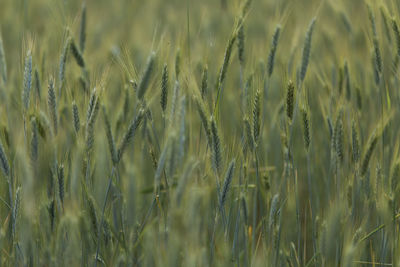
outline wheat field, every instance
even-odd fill
[[[203,0],[0,0],[0,266],[286,266],[290,267],[331,266],[400,266],[400,69],[400,2],[396,0]]]

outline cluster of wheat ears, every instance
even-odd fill
[[[53,1],[5,1],[0,6],[0,95],[0,266],[385,266],[400,266],[400,122],[400,2],[387,0],[377,1],[290,0],[274,1],[125,1]]]

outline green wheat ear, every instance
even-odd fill
[[[233,159],[230,163],[226,172],[224,182],[222,189],[222,190],[220,193],[220,206],[222,209],[224,205],[227,197],[227,195],[231,186],[230,187],[233,177],[234,173],[235,159]]]
[[[236,40],[237,36],[236,34],[233,34],[230,38],[229,40],[225,51],[223,63],[220,70],[218,81],[218,87],[219,89],[222,85],[224,81],[226,76],[227,70],[232,52],[233,46]]]
[[[75,132],[78,133],[80,129],[80,124],[79,111],[77,105],[75,101],[73,101],[72,106],[73,120],[73,124]]]
[[[81,52],[83,53],[85,49],[86,39],[86,2],[83,2],[82,6],[81,21],[79,35],[79,47]]]
[[[358,87],[356,87],[356,101],[358,110],[361,111],[362,109],[363,103],[362,105],[363,100],[362,102],[362,96],[361,89]]]
[[[35,90],[38,101],[39,103],[41,100],[41,84],[38,70],[36,69],[35,68],[34,77]]]
[[[85,68],[85,61],[83,57],[82,53],[76,44],[74,39],[72,38],[70,38],[70,46],[72,54],[74,57],[76,62],[81,68]]]
[[[34,164],[35,164],[38,158],[38,129],[35,116],[31,120],[31,136],[32,134],[31,141],[31,159]]]
[[[179,47],[178,49],[175,56],[175,79],[178,80],[179,78],[181,67],[181,51]]]
[[[208,145],[212,146],[212,138],[210,126],[207,118],[209,117],[203,104],[201,100],[196,97],[194,100],[196,104],[197,111],[198,111],[201,122],[201,123],[206,134],[207,140]]]
[[[10,173],[10,167],[4,148],[2,143],[0,140],[0,166],[4,176],[8,177]]]
[[[391,190],[393,194],[397,193],[398,191],[399,184],[400,180],[400,163],[398,160],[394,165],[392,171],[390,179]]]
[[[219,111],[221,93],[223,85],[226,75],[230,60],[232,52],[233,46],[237,38],[237,34],[235,31],[231,36],[229,40],[224,54],[224,58],[223,63],[220,69],[218,77],[216,84],[217,97],[216,98],[214,109],[214,113],[217,117],[218,119],[218,109]]]
[[[361,175],[363,176],[367,173],[371,157],[378,141],[378,137],[374,134],[373,135],[370,139],[370,141],[367,149],[364,155],[361,166]]]
[[[309,114],[307,108],[302,108],[301,111],[302,117],[303,133],[303,137],[306,151],[309,151],[310,144],[311,142],[310,125]]]
[[[151,76],[153,72],[155,61],[155,52],[152,52],[147,61],[147,63],[143,74],[139,84],[138,86],[137,93],[138,98],[142,100],[147,89],[149,85]]]
[[[26,55],[25,62],[24,70],[23,85],[23,91],[22,95],[23,105],[25,111],[28,110],[30,101],[30,94],[32,83],[32,57],[31,50],[28,50]]]
[[[94,89],[93,92],[91,100],[89,104],[88,113],[88,118],[86,124],[85,134],[86,144],[86,151],[89,155],[93,148],[94,142],[94,128],[98,113],[100,106],[100,101],[99,97],[96,93]]]
[[[360,158],[360,151],[359,144],[358,135],[355,122],[353,120],[352,125],[352,150],[353,160],[354,162],[358,162]]]
[[[65,165],[61,164],[58,169],[58,177],[59,193],[59,197],[62,204],[63,207],[64,205],[64,185],[65,181],[64,170],[64,166]]]
[[[276,54],[277,49],[280,35],[281,30],[281,26],[278,24],[275,29],[272,39],[270,51],[268,57],[268,63],[267,68],[269,78],[272,75],[274,67]]]
[[[139,112],[131,123],[122,139],[122,140],[118,149],[118,156],[117,158],[119,163],[121,161],[123,154],[127,147],[130,143],[132,141],[137,129],[140,125],[144,117],[144,112],[143,110],[139,110]]]
[[[386,36],[390,44],[392,40],[392,38],[390,34],[389,18],[388,17],[387,11],[383,5],[382,4],[379,8],[383,24]]]
[[[17,223],[20,211],[19,212],[20,207],[21,197],[21,187],[18,187],[16,191],[15,196],[12,213],[12,236],[15,243],[16,239],[16,235],[17,227]]]
[[[246,136],[247,141],[247,145],[249,146],[250,151],[253,151],[255,146],[254,143],[254,141],[251,126],[248,118],[245,118],[244,121],[244,125]]]
[[[346,98],[349,102],[351,98],[351,85],[349,69],[347,61],[345,61],[344,66],[344,71],[346,83]]]
[[[392,27],[395,38],[396,44],[396,51],[394,63],[395,67],[396,68],[398,64],[400,57],[400,32],[398,24],[394,17],[393,19],[392,17]]]
[[[294,102],[294,85],[292,81],[290,80],[288,83],[287,87],[286,102],[286,113],[287,119],[288,117],[291,122],[293,120]]]
[[[104,105],[102,106],[103,112],[105,125],[105,129],[108,143],[109,148],[112,161],[113,165],[117,164],[118,160],[117,150],[116,147],[113,135],[112,133],[111,124],[107,114],[105,106]]]
[[[8,83],[7,82],[7,67],[5,55],[4,49],[2,36],[0,31],[0,76],[2,79],[4,84]]]
[[[300,71],[300,81],[303,82],[305,78],[306,73],[308,68],[309,63],[309,59],[311,51],[311,47],[312,37],[315,25],[316,18],[313,18],[308,28],[305,39],[303,48],[302,57],[302,61]]]
[[[203,101],[208,91],[208,66],[206,65],[204,65],[202,74],[201,85],[201,94]]]
[[[165,114],[167,105],[168,95],[168,67],[165,63],[162,71],[161,88],[161,97],[160,102],[163,113]]]
[[[371,25],[372,32],[373,36],[373,42],[374,54],[373,63],[375,75],[375,79],[377,85],[380,81],[380,76],[382,72],[382,58],[380,49],[378,36],[377,34],[375,18],[371,5],[367,5],[368,13]]]
[[[243,17],[243,18],[247,16],[245,15],[247,15],[249,11],[251,6],[252,0],[245,0],[241,9],[241,17]]]
[[[336,120],[334,134],[335,138],[334,143],[335,141],[335,145],[337,156],[341,163],[344,159],[344,138],[343,119],[343,112],[344,111],[340,110]]]
[[[212,117],[210,122],[211,126],[212,146],[212,165],[215,172],[219,175],[222,165],[222,152],[221,143],[216,124],[215,119]]]
[[[65,82],[65,75],[67,58],[70,45],[70,37],[68,36],[66,40],[60,57],[59,68],[59,77],[58,75],[59,81],[59,93],[60,95]]]
[[[257,89],[254,97],[253,106],[253,136],[255,144],[256,145],[257,145],[260,133],[261,119],[260,120],[261,108],[260,95],[260,91],[261,90]]]
[[[48,92],[48,103],[49,111],[52,122],[53,129],[54,135],[57,135],[58,129],[58,118],[57,107],[55,91],[54,86],[54,79],[52,78],[49,79]]]
[[[237,44],[238,48],[238,55],[239,61],[242,66],[244,65],[245,57],[244,51],[245,47],[245,41],[244,26],[244,22],[242,16],[240,19],[239,17],[237,38],[238,40]]]

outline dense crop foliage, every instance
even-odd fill
[[[192,0],[114,0],[0,0],[0,266],[347,266],[400,266],[400,108],[400,5],[399,1],[337,0],[219,0],[196,1]]]

